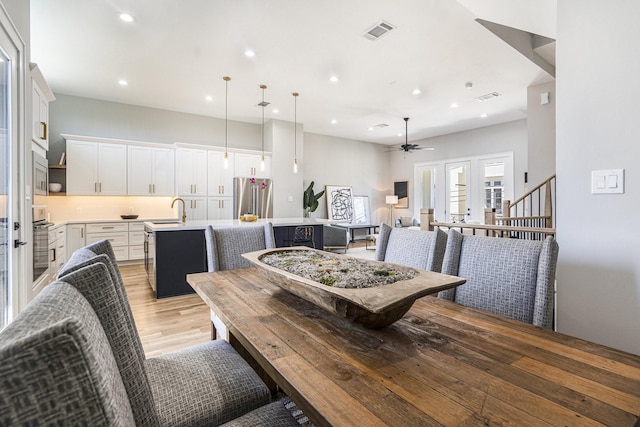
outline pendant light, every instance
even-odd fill
[[[294,98],[294,155],[293,174],[297,174],[298,170],[297,155],[297,98],[300,94],[296,92],[292,93],[292,94]]]
[[[263,172],[265,169],[264,145],[264,111],[265,107],[270,103],[266,103],[264,99],[265,90],[267,86],[263,84],[259,86],[262,90],[262,101],[260,104],[262,107],[262,153],[260,167]]]
[[[224,162],[223,164],[225,169],[228,169],[228,83],[231,79],[230,77],[226,76],[222,78],[225,82],[225,145]]]

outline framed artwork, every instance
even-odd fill
[[[332,221],[345,221],[351,223],[353,216],[353,205],[352,188],[349,186],[343,186],[325,185],[325,197],[327,204],[327,209],[328,219]]]
[[[409,208],[408,195],[408,181],[395,181],[394,184],[394,193],[398,198],[398,203],[393,208],[402,208],[407,209]]]
[[[369,200],[368,196],[353,196],[353,218],[351,222],[353,224],[358,224],[367,225],[371,224],[369,206]]]

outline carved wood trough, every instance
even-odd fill
[[[416,299],[426,295],[431,294],[463,284],[466,280],[461,278],[378,261],[374,261],[302,247],[259,250],[241,255],[252,263],[270,282],[338,316],[349,319],[366,327],[374,329],[385,327],[400,319],[410,308]],[[336,287],[329,284],[324,284],[273,266],[263,262],[264,257],[274,254],[286,255],[292,251],[305,251],[323,258],[333,258],[337,261],[348,259],[349,263],[356,263],[373,273],[383,271],[400,272],[407,272],[412,278],[374,287],[359,288],[357,283],[353,283],[353,287]],[[310,258],[303,262],[314,262]]]

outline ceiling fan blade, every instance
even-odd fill
[[[416,147],[412,149],[415,150],[425,150],[432,151],[436,149],[433,147]]]

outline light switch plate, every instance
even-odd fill
[[[624,193],[624,169],[616,169],[614,170],[598,170],[592,171],[591,188],[591,194],[620,194]]]

